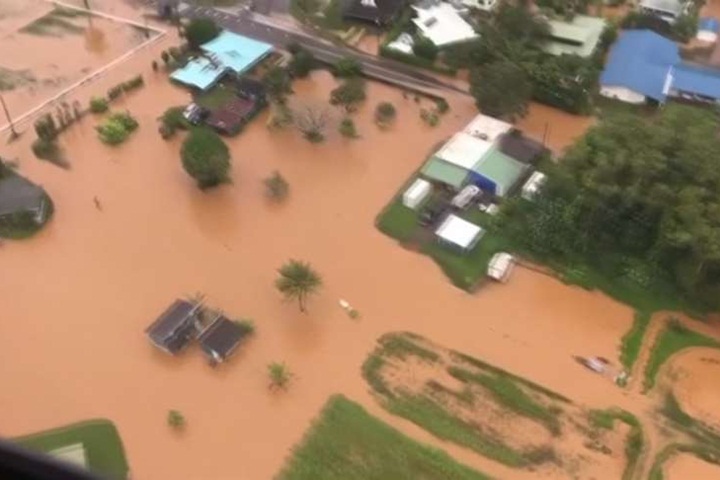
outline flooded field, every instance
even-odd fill
[[[346,140],[331,131],[325,144],[310,145],[294,131],[268,132],[262,115],[239,137],[229,141],[233,155],[232,184],[207,193],[198,191],[179,165],[180,138],[166,143],[157,134],[156,118],[167,106],[187,102],[188,94],[149,72],[150,52],[117,70],[117,75],[143,71],[149,84],[120,104],[139,118],[141,128],[125,146],[108,149],[97,140],[90,117],[64,134],[61,140],[73,169],[68,172],[31,158],[28,134],[5,151],[20,159],[22,173],[43,184],[55,201],[57,214],[45,230],[29,242],[6,244],[0,251],[5,274],[0,280],[0,296],[6,320],[0,342],[0,361],[13,367],[3,370],[0,404],[14,415],[2,418],[2,435],[13,436],[91,417],[108,417],[118,424],[136,478],[270,478],[330,394],[343,393],[367,406],[373,405],[358,369],[377,338],[387,331],[409,330],[487,360],[582,401],[621,404],[627,399],[612,383],[588,373],[574,362],[571,355],[601,355],[615,360],[618,340],[631,323],[631,311],[599,294],[566,286],[549,277],[520,268],[508,285],[492,285],[473,297],[451,286],[431,260],[402,249],[373,228],[374,217],[435,144],[452,134],[475,114],[470,101],[450,98],[452,109],[435,129],[422,124],[415,101],[384,85],[370,84],[367,105],[356,114],[360,140]],[[142,332],[175,297],[204,292],[211,303],[231,315],[254,318],[258,334],[229,364],[213,371],[196,350],[174,359],[153,350]],[[311,300],[308,315],[299,314],[296,305],[284,303],[273,287],[276,269],[289,258],[309,260],[327,284],[321,296]],[[325,102],[334,79],[321,72],[295,86],[296,97],[311,103]],[[280,395],[267,390],[266,364],[285,360],[296,376],[289,392]],[[261,180],[278,169],[290,183],[291,193],[285,205],[272,205],[264,198]],[[394,127],[382,132],[372,122],[372,108],[381,100],[393,101],[399,113]],[[176,435],[165,426],[165,415],[170,408],[181,410],[189,422],[186,431]],[[361,320],[351,321],[337,303],[343,297],[361,312]],[[481,459],[458,457],[482,468]],[[88,87],[103,90],[105,79]],[[97,195],[103,211],[93,204]]]
[[[689,454],[682,454],[676,456],[669,461],[664,468],[665,476],[668,480],[690,480],[692,479],[705,480],[720,478],[720,466],[709,463]]]
[[[12,115],[17,117],[68,87],[147,40],[150,33],[126,24],[93,16],[88,16],[76,10],[57,8],[41,0],[0,0],[0,71],[0,81],[8,107]],[[126,5],[119,13],[128,14],[130,9]],[[136,13],[132,18],[137,21],[139,17]]]

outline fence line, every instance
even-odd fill
[[[157,33],[157,35],[147,40],[109,63],[89,74],[37,106],[25,112],[21,115],[13,119],[13,123],[17,125],[21,124],[39,114],[42,110],[58,101],[77,88],[92,81],[107,71],[125,61],[139,51],[164,38],[167,33],[166,31],[155,27],[148,27],[136,22],[100,12],[91,11],[55,0],[45,0],[51,3],[63,7],[89,12],[94,15],[151,30]],[[10,129],[10,124],[8,123],[0,127],[0,133],[4,133]]]

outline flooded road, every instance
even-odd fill
[[[690,480],[692,479],[705,480],[720,478],[720,466],[709,463],[689,454],[680,454],[670,459],[664,469],[667,480]]]

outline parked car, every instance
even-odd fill
[[[458,209],[464,210],[471,205],[473,201],[480,197],[481,193],[481,189],[475,185],[467,185],[456,195],[454,197],[451,202],[452,206]]]
[[[189,122],[194,125],[197,125],[203,121],[209,114],[208,110],[194,103],[192,103],[187,106],[183,112],[183,117]]]
[[[422,210],[419,216],[419,223],[421,226],[428,227],[432,226],[446,214],[450,208],[448,204],[443,201],[441,202],[435,202],[428,205]]]

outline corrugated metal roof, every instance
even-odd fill
[[[497,185],[499,194],[503,195],[507,193],[512,187],[516,185],[525,170],[527,166],[520,162],[506,155],[494,147],[491,151],[486,154],[471,170],[492,181]]]
[[[682,63],[673,68],[671,74],[672,78],[671,89],[694,94],[716,99],[720,97],[720,71]]]
[[[466,179],[468,174],[467,170],[444,161],[438,158],[434,157],[425,163],[421,170],[422,175],[431,180],[443,183],[454,187],[458,189],[462,187]]]
[[[617,86],[624,87],[661,102],[665,100],[667,92],[664,91],[667,76],[671,66],[678,65],[681,61],[677,45],[670,40],[650,30],[629,30],[621,33],[619,38],[610,51],[605,68],[600,78],[600,85],[605,86]]]
[[[551,38],[543,45],[543,49],[548,53],[555,55],[569,54],[573,54],[585,57],[590,56],[594,51],[597,46],[601,35],[606,25],[606,21],[601,18],[584,15],[577,15],[569,22],[554,20],[549,21]]]
[[[705,17],[700,19],[698,29],[701,31],[707,31],[711,32],[716,33],[720,32],[720,22],[716,18],[710,17]]]

